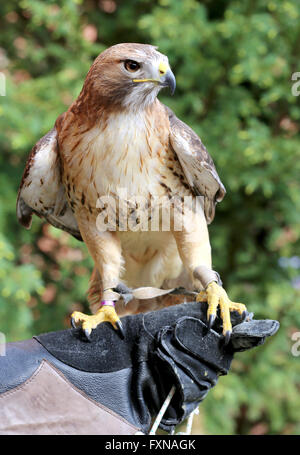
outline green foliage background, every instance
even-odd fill
[[[81,0],[12,0],[0,3],[0,69],[6,76],[6,95],[0,98],[0,327],[9,340],[23,339],[38,333],[67,327],[69,313],[75,309],[87,309],[85,295],[91,263],[84,246],[67,235],[45,225],[36,217],[29,233],[17,224],[15,213],[16,194],[27,154],[36,141],[51,128],[57,116],[66,109],[78,94],[91,62],[107,46],[120,42],[143,42],[158,45],[161,52],[167,54],[177,79],[177,91],[172,99],[164,92],[160,98],[199,134],[214,159],[220,175],[227,189],[227,197],[218,207],[216,219],[210,227],[214,266],[220,273],[231,299],[245,302],[256,318],[279,319],[281,326],[279,332],[262,347],[236,356],[231,373],[220,380],[201,407],[204,432],[216,434],[299,434],[300,386],[300,358],[291,354],[292,334],[300,330],[299,273],[300,199],[299,177],[300,165],[300,98],[292,95],[292,73],[300,70],[300,4],[298,0],[207,0],[157,1]]]

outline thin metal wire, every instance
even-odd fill
[[[192,430],[192,427],[194,416],[199,414],[199,409],[197,408],[189,415],[187,423],[186,432],[187,435],[190,435]]]
[[[176,435],[189,435],[191,434],[193,422],[194,416],[199,414],[199,410],[197,407],[188,417],[187,421],[186,430],[185,432],[180,432],[174,434]]]
[[[162,406],[156,417],[151,429],[149,433],[149,435],[155,435],[155,434],[160,423],[175,393],[176,389],[177,388],[173,385]]]

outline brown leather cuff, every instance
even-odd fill
[[[199,280],[203,288],[206,289],[208,285],[212,282],[215,282],[222,286],[222,282],[218,273],[215,271],[205,266],[199,266],[194,270],[193,275],[195,279]]]
[[[90,398],[68,381],[62,373],[49,362],[44,360],[30,378],[20,385],[0,395],[0,435],[45,435],[49,434],[66,435],[132,435],[141,430],[133,425],[111,410]]]

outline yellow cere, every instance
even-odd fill
[[[164,62],[160,62],[159,67],[159,71],[160,75],[165,75],[167,71],[169,68],[168,64]]]

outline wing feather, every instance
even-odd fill
[[[20,223],[28,230],[31,226],[33,213],[46,219],[49,223],[58,228],[68,232],[78,239],[82,240],[76,219],[68,203],[64,187],[61,180],[61,171],[60,162],[57,145],[57,133],[55,127],[42,137],[32,149],[26,164],[19,189],[17,200],[17,216]]]
[[[208,224],[213,221],[215,214],[215,209],[216,203],[222,201],[226,193],[226,190],[219,177],[211,157],[195,132],[183,122],[177,118],[171,110],[167,108],[170,124],[170,144],[177,156],[184,172],[186,178],[194,194],[204,196],[204,210],[206,218]]]

